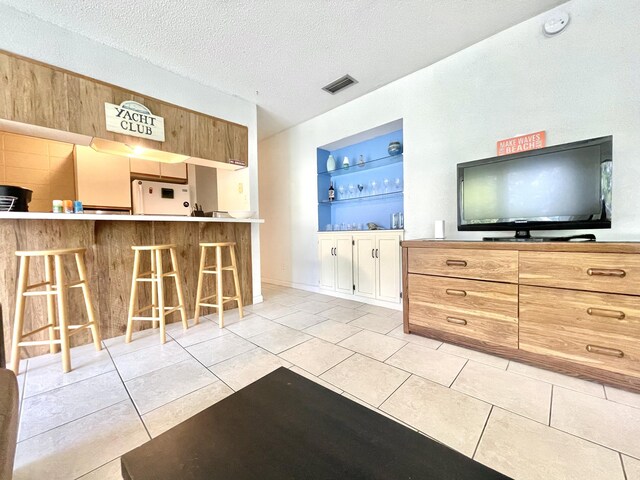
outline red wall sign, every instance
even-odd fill
[[[497,152],[498,156],[542,148],[546,146],[546,138],[545,131],[541,131],[533,133],[502,140],[497,142]]]

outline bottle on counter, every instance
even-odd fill
[[[84,213],[82,201],[76,200],[73,203],[73,213],[77,214],[81,214]]]
[[[73,201],[69,200],[64,200],[63,203],[63,209],[64,213],[69,214],[70,212],[70,214],[74,213]]]
[[[331,183],[330,181],[330,186],[328,190],[328,197],[330,202],[332,202],[335,198],[335,192],[332,181]]]
[[[55,213],[63,213],[63,201],[61,200],[53,200],[52,203],[52,212]]]

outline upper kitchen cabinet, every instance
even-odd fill
[[[247,127],[230,123],[226,123],[226,132],[225,136],[226,140],[225,147],[225,153],[229,163],[241,164],[247,167],[248,163],[248,131]]]
[[[163,151],[191,156],[192,154],[191,129],[191,112],[166,103],[161,103],[158,110],[157,114],[165,119],[165,141],[161,147]]]
[[[0,95],[0,118],[66,131],[69,129],[68,118],[66,75],[62,72],[37,63],[32,63],[0,52],[0,87],[2,91]]]
[[[114,94],[113,90],[110,86],[81,77],[65,74],[69,98],[69,131],[95,137],[113,140],[113,133],[106,131],[105,115],[104,106],[105,102],[114,103]]]
[[[211,160],[227,163],[226,157],[225,148],[223,141],[223,127],[222,122],[212,117],[204,116],[191,111],[190,117],[191,141],[192,149],[191,156]]]

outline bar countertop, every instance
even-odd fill
[[[0,220],[17,220],[21,219],[32,220],[86,220],[125,221],[143,221],[166,222],[195,222],[218,223],[264,223],[264,219],[256,219],[254,218],[244,219],[182,216],[174,215],[137,215],[115,214],[72,214],[41,212],[0,212]]]

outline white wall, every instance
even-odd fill
[[[255,104],[219,91],[175,74],[137,58],[6,6],[0,4],[0,16],[2,23],[0,30],[0,48],[7,51],[75,72],[200,112],[247,126],[249,130],[248,168],[237,174],[247,181],[249,194],[240,206],[244,209],[258,210],[257,108]],[[252,224],[253,282],[254,301],[261,301],[259,228],[257,224]],[[221,184],[218,177],[218,192],[227,188],[226,184]],[[189,165],[189,174],[193,175],[196,169]]]
[[[640,240],[640,163],[637,159],[640,142],[640,108],[638,84],[640,38],[637,23],[640,13],[640,2],[628,0],[575,0],[558,8],[571,12],[571,20],[567,30],[553,38],[546,38],[541,31],[544,15],[527,21],[428,67],[324,114],[259,143],[260,167],[259,171],[261,215],[267,220],[262,231],[263,279],[315,287],[318,283],[315,157],[316,147],[400,118],[404,121],[405,226],[407,239],[433,236],[433,220],[445,219],[448,237],[477,239],[488,233],[456,232],[456,163],[495,156],[496,140],[546,129],[548,146],[610,134],[614,135],[613,229],[595,232],[599,239]],[[380,59],[381,67],[390,59]]]

